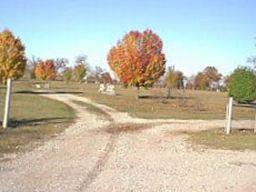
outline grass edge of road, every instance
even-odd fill
[[[60,101],[44,97],[39,95],[28,94],[20,94],[16,95],[14,94],[12,99],[10,125],[7,129],[0,128],[0,158],[6,155],[6,154],[23,152],[32,150],[37,147],[41,145],[46,141],[56,136],[70,126],[74,121],[76,117],[76,113],[74,109],[68,105]],[[31,108],[28,110],[22,110],[23,108],[26,109]]]
[[[254,131],[252,130],[233,130],[231,134],[227,135],[224,133],[223,129],[215,129],[211,130],[206,130],[198,132],[187,132],[185,133],[189,136],[188,139],[189,142],[195,145],[200,145],[209,148],[213,149],[232,150],[238,151],[251,150],[256,151],[256,134],[252,132]]]

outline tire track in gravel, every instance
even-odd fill
[[[113,152],[116,146],[116,142],[117,144],[119,134],[111,134],[111,135],[108,142],[103,150],[104,152],[99,158],[95,165],[94,166],[85,177],[85,178],[81,183],[77,191],[82,191],[86,190],[89,185],[94,181],[96,180],[96,179],[104,169],[104,167],[108,161],[109,158]]]

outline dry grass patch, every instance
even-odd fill
[[[128,123],[124,123],[122,124],[112,124],[103,129],[103,131],[108,133],[110,134],[114,134],[129,133],[140,132],[147,129],[150,129],[156,125],[152,124],[145,124],[147,123],[141,124]]]
[[[132,88],[125,88],[121,86],[116,86],[116,96],[109,96],[98,93],[98,87],[94,84],[82,84],[71,82],[67,84],[63,82],[52,82],[51,85],[54,90],[63,90],[63,88],[68,91],[78,91],[83,93],[79,95],[87,97],[94,101],[111,107],[119,111],[128,112],[130,115],[142,118],[155,119],[161,118],[166,119],[172,118],[177,119],[225,119],[225,108],[227,101],[227,93],[218,92],[187,90],[184,92],[180,90],[173,90],[171,99],[166,99],[166,89],[163,88],[141,89],[140,94],[142,98],[136,100],[136,90]],[[255,110],[247,108],[237,107],[236,106],[234,114],[234,119],[253,119],[255,114]]]
[[[210,130],[198,132],[191,133],[187,132],[189,136],[189,141],[193,143],[194,144],[201,145],[216,149],[238,150],[256,150],[256,134],[253,133],[253,130],[234,130],[230,135],[226,135],[223,131],[223,129],[216,129],[214,130]]]

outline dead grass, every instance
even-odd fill
[[[116,86],[116,96],[103,95],[97,92],[98,88],[95,84],[81,84],[72,82],[68,84],[61,82],[52,82],[51,84],[53,89],[60,90],[83,92],[80,95],[87,97],[101,104],[107,105],[120,111],[127,112],[133,116],[151,119],[160,118],[165,119],[169,118],[182,119],[225,119],[225,108],[227,101],[227,93],[223,93],[204,91],[186,90],[185,92],[178,90],[173,90],[171,99],[166,99],[166,90],[157,88],[147,90],[142,88],[140,95],[143,97],[140,99],[136,99],[136,90],[132,88],[125,88],[121,86]],[[255,112],[253,109],[241,107],[235,107],[233,119],[254,119]]]
[[[150,129],[150,128],[154,127],[154,124],[142,124],[128,123],[124,123],[122,124],[112,124],[107,127],[102,131],[104,131],[110,134],[116,134],[125,133],[129,133],[140,132],[146,129]]]
[[[14,86],[10,114],[10,127],[4,130],[0,128],[0,156],[5,153],[9,153],[26,150],[29,150],[36,146],[43,141],[54,136],[64,130],[73,120],[75,113],[72,108],[63,103],[57,101],[42,97],[36,94],[30,93],[14,93],[17,91],[30,89],[30,84],[17,82],[19,83],[14,83]],[[3,112],[4,98],[5,89],[2,86],[0,95],[1,99],[0,108],[1,120]]]
[[[254,134],[252,130],[236,130],[231,133],[233,134],[227,135],[225,134],[222,129],[218,129],[214,130],[210,130],[198,132],[190,133],[185,133],[189,135],[189,141],[197,145],[201,145],[212,148],[216,149],[237,150],[256,150],[256,134]]]

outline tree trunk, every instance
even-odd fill
[[[11,100],[11,93],[12,85],[12,81],[9,77],[7,80],[7,88],[6,92],[5,105],[4,117],[3,122],[3,128],[7,128],[8,127],[9,119],[10,106]]]
[[[138,85],[136,88],[137,90],[136,99],[139,99],[140,97],[139,92],[140,94],[139,90],[140,92],[140,87]]]
[[[167,99],[169,99],[171,95],[171,88],[168,88],[167,97]]]

